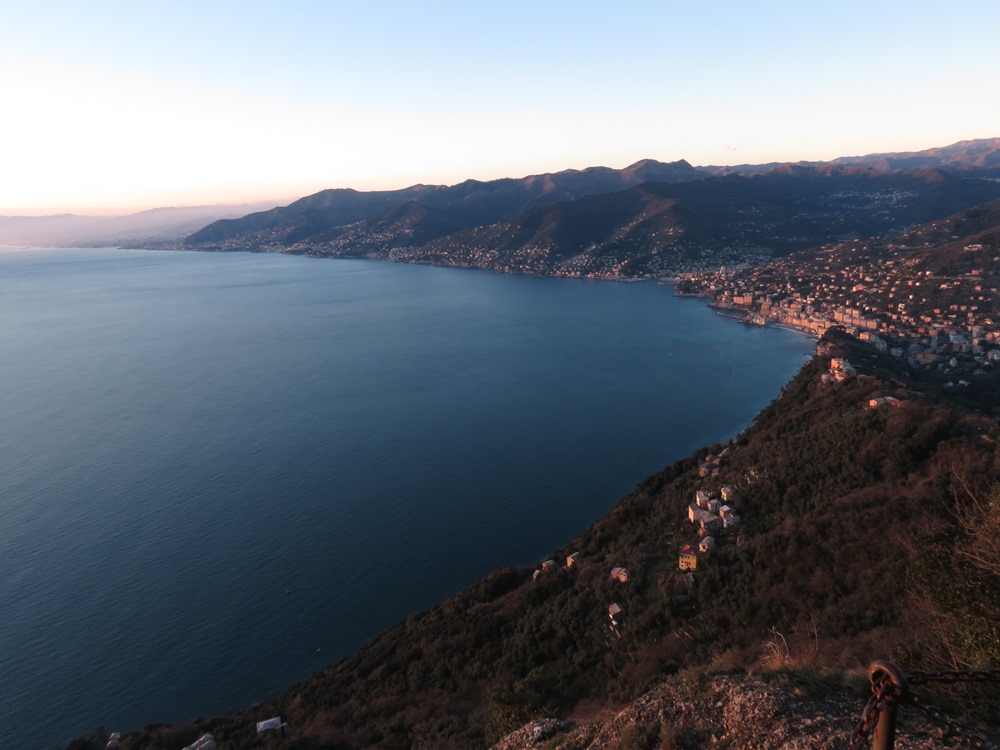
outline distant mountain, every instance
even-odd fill
[[[887,173],[860,167],[784,165],[761,175],[704,176],[685,162],[664,164],[644,160],[622,171],[599,168],[485,183],[469,181],[450,187],[420,185],[398,191],[363,193],[351,190],[326,190],[282,208],[215,223],[186,238],[184,246],[194,249],[300,253],[328,257],[367,257],[524,273],[617,278],[672,275],[724,265],[737,266],[757,263],[804,248],[851,237],[885,233],[930,220],[1000,197],[1000,183],[931,169]]]
[[[68,214],[45,216],[0,216],[0,245],[61,246],[79,245],[106,246],[141,242],[176,241],[204,226],[206,222],[228,217],[237,217],[262,208],[262,203],[158,208],[123,216],[104,217]]]
[[[618,193],[586,197],[570,203],[558,203],[522,212],[494,224],[442,238],[419,250],[391,254],[394,259],[563,275],[613,275],[629,277],[670,273],[702,265],[739,264],[853,236],[878,234],[938,217],[1000,195],[996,185],[967,180],[936,170],[882,174],[863,169],[783,167],[761,176],[726,176],[673,185],[650,183]]]
[[[778,167],[791,165],[815,167],[825,165],[860,166],[883,172],[925,168],[950,170],[954,171],[989,168],[1000,168],[1000,138],[965,140],[948,146],[928,149],[916,152],[900,152],[880,153],[857,156],[840,157],[827,162],[803,161],[792,163],[772,163],[753,165],[748,164],[732,166],[708,166],[699,168],[713,174],[754,174],[770,171]]]
[[[385,213],[411,201],[437,212],[447,222],[469,227],[493,222],[505,216],[536,206],[574,199],[593,194],[618,191],[649,181],[673,183],[701,178],[704,174],[683,160],[667,164],[645,159],[621,170],[600,167],[486,182],[470,180],[451,186],[415,185],[401,190],[364,192],[348,189],[325,190],[294,202],[288,206],[246,216],[240,219],[219,221],[189,236],[184,243],[193,247],[223,243],[243,242],[255,247],[268,242],[273,248],[310,240],[328,230],[374,219],[385,225]],[[359,226],[353,233],[358,237],[367,230]]]
[[[976,168],[1000,167],[1000,137],[990,139],[968,140],[958,142],[949,146],[929,149],[917,152],[907,152],[876,154],[862,156],[837,158],[831,163],[839,165],[860,165],[883,171],[923,168],[934,168],[950,170],[962,170]]]

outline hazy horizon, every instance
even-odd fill
[[[594,2],[490,3],[458,8],[442,1],[414,6],[394,0],[357,4],[300,1],[277,7],[220,2],[205,6],[183,1],[155,8],[112,0],[95,8],[57,0],[8,8],[0,54],[0,92],[7,115],[0,127],[6,178],[0,184],[0,215],[73,213],[121,215],[155,207],[290,200],[328,188],[397,189],[418,183],[449,184],[599,166],[622,167],[644,158],[719,165],[828,160],[836,157],[919,150],[996,135],[1000,106],[990,95],[998,57],[992,45],[968,40],[969,21],[984,29],[1000,22],[1000,5],[960,0],[947,12],[895,2],[805,8],[785,0],[756,5],[720,1],[700,8],[639,1],[614,9]]]
[[[10,213],[0,215],[5,218],[40,218],[70,215],[91,218],[117,218],[155,210],[214,208],[235,208],[252,207],[256,210],[265,210],[269,206],[284,206],[308,195],[328,189],[359,189],[350,184],[318,188],[314,191],[281,198],[247,200],[243,202],[225,201],[171,205],[154,205],[134,207],[101,207],[97,208],[75,207],[48,209],[44,208],[32,209],[16,214]],[[438,183],[427,181],[419,181],[401,185],[390,185],[368,188],[373,191],[384,190],[390,191],[408,188],[418,184],[431,185],[452,185],[457,183]],[[623,169],[636,162],[623,165],[591,164],[585,167],[570,166],[558,171],[580,171],[591,168],[608,167],[615,169]],[[795,160],[803,162],[826,161],[838,158],[864,157],[879,153],[889,153],[887,150],[862,154],[842,154],[825,160],[806,158]],[[982,138],[970,138],[947,144],[930,144],[914,151],[948,147],[964,141],[989,140],[994,136],[986,136]],[[727,166],[732,167],[749,165],[746,161],[714,164],[691,164],[700,168]],[[509,178],[517,179],[543,173],[532,172],[527,174],[509,175],[498,175],[481,181]],[[794,161],[786,159],[775,159],[774,162],[785,163]],[[756,162],[751,165],[767,164],[772,162]],[[467,177],[456,182],[479,178]]]

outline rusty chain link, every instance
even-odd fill
[[[989,742],[985,736],[967,729],[959,722],[948,715],[936,705],[925,702],[917,696],[912,694],[907,697],[906,702],[915,706],[931,720],[947,728],[952,734],[962,737],[974,748],[990,748]]]
[[[895,687],[889,679],[884,677],[872,684],[872,695],[865,706],[859,726],[852,735],[849,750],[863,750],[868,747],[871,735],[877,725],[879,716],[885,705],[889,702],[890,694],[895,693]]]
[[[897,686],[884,674],[872,676],[872,695],[865,707],[858,727],[851,735],[849,750],[865,750],[868,746],[881,712],[887,704],[898,699],[917,708],[933,721],[945,727],[952,734],[961,737],[973,748],[988,748],[992,746],[984,735],[966,729],[961,723],[947,715],[942,709],[908,692],[904,695],[897,695]],[[1000,681],[1000,670],[980,669],[976,670],[945,670],[940,672],[912,671],[905,676],[910,685],[924,685],[935,682],[946,683]]]
[[[915,671],[908,673],[908,678],[911,684],[925,684],[931,682],[941,682],[945,683],[966,682],[1000,681],[1000,670],[992,670],[983,669],[979,670],[949,670],[933,673],[922,671]]]

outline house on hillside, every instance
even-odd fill
[[[697,569],[698,558],[698,554],[695,548],[690,545],[684,545],[680,548],[678,566],[680,570],[688,570],[692,571]]]
[[[714,515],[707,511],[701,511],[698,519],[699,529],[699,534],[704,535],[710,535],[718,533],[723,526],[723,520],[719,515]]]
[[[609,619],[616,625],[621,622],[625,613],[624,607],[618,603],[612,603],[609,607],[608,611]]]
[[[554,570],[555,570],[556,565],[555,561],[550,559],[541,563],[539,568],[534,571],[532,575],[532,580],[538,580],[541,576]],[[569,565],[568,560],[566,565]]]
[[[725,485],[721,488],[720,492],[722,499],[726,504],[735,502],[737,497],[737,493],[733,485]]]
[[[713,536],[707,535],[700,540],[698,547],[699,553],[703,554],[707,554],[713,551],[715,546],[715,540]]]
[[[566,567],[571,568],[575,566],[579,561],[579,552],[575,552],[566,557]]]
[[[885,397],[878,397],[870,399],[868,403],[868,408],[874,409],[883,406],[896,406],[899,404],[899,400],[891,396],[887,396]]]
[[[830,373],[835,381],[842,381],[856,374],[855,368],[845,358],[831,358],[830,365]]]
[[[623,583],[627,583],[629,579],[629,574],[627,569],[622,567],[616,567],[611,570],[610,577],[612,579],[617,580]]]
[[[256,723],[256,730],[259,735],[273,729],[278,729],[282,727],[282,721],[280,715],[272,718],[262,721]]]
[[[709,456],[704,463],[699,466],[698,473],[700,477],[706,477],[715,476],[718,474],[719,466],[719,459],[715,456]]]
[[[709,503],[711,498],[709,492],[702,490],[697,490],[696,495],[695,503],[699,509],[708,509]]]

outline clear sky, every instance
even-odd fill
[[[419,182],[444,184],[599,165],[622,167],[642,158],[703,164],[761,163],[930,148],[966,139],[1000,136],[1000,4],[994,0],[822,2],[752,0],[490,1],[308,0],[170,0],[0,0],[0,215],[62,211],[120,213],[156,206],[292,199],[324,188],[393,189]]]

